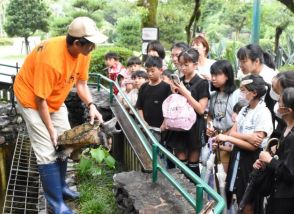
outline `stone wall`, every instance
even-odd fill
[[[16,136],[17,138],[17,133],[19,129],[19,126],[22,122],[22,118],[18,115],[11,114],[11,104],[0,103],[0,145],[3,144],[7,144],[15,142]]]
[[[85,105],[78,96],[76,89],[74,88],[70,93],[67,98],[65,102],[66,105],[68,109],[69,115],[69,120],[72,127],[79,125],[87,121],[88,116],[88,112],[86,107]],[[99,111],[103,116],[104,121],[107,121],[113,117],[113,115],[110,109],[109,102],[109,96],[107,91],[101,90],[99,93],[96,88],[90,88],[90,93],[92,94],[93,100],[93,101],[96,105]]]

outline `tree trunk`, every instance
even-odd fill
[[[141,6],[145,7],[148,11],[147,17],[144,17],[142,20],[142,27],[156,27],[157,25],[157,12],[158,0],[138,0],[137,5],[137,6]]]
[[[277,0],[286,6],[293,14],[294,12],[294,1],[292,0]]]
[[[196,29],[196,23],[197,23],[199,19],[201,14],[200,7],[200,1],[202,0],[195,0],[195,3],[193,12],[189,20],[189,22],[187,26],[185,28],[186,33],[187,37],[187,43],[190,44],[191,38],[191,29],[194,22],[195,22],[194,28]]]
[[[28,37],[24,37],[25,43],[25,47],[26,53],[28,56],[30,49]]]
[[[287,27],[289,23],[290,22],[285,22],[287,23],[283,23],[282,25],[276,27],[275,38],[275,48],[274,46],[275,59],[277,62],[279,47],[279,43],[280,37],[282,33]]]

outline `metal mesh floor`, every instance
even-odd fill
[[[36,158],[32,149],[30,140],[24,128],[23,131],[19,132],[14,152],[10,174],[7,187],[3,210],[3,214],[35,214],[42,213],[39,211],[44,210],[45,206],[41,191],[42,191],[37,165]],[[42,200],[43,202],[44,205],[42,205]]]

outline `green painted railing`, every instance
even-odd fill
[[[127,116],[128,120],[130,120],[132,126],[134,130],[139,137],[143,145],[153,162],[153,167],[152,178],[153,182],[156,182],[158,177],[158,171],[160,171],[167,179],[183,196],[191,205],[195,210],[197,214],[202,210],[203,206],[203,191],[216,201],[216,205],[214,208],[214,213],[218,214],[222,213],[222,212],[225,207],[225,200],[215,191],[184,164],[180,161],[157,141],[145,124],[141,119],[137,112],[131,104],[125,94],[122,90],[117,83],[100,74],[91,73],[90,76],[96,78],[98,92],[102,87],[109,91],[110,101],[111,104],[115,98],[122,109]],[[158,163],[158,156],[159,150],[170,160],[177,165],[177,167],[181,169],[183,173],[193,180],[196,184],[196,199],[181,186],[169,172]],[[117,87],[118,90],[129,106],[130,109],[134,115],[152,143],[152,152],[148,142],[145,136],[142,135],[138,126],[134,121],[129,115],[122,104],[118,101],[117,97],[113,95],[113,86]],[[109,83],[109,89],[101,84],[101,79],[102,79]]]

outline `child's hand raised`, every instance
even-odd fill
[[[228,141],[227,138],[228,136],[224,134],[219,134],[215,137],[215,141],[218,143],[220,143]]]
[[[175,82],[173,82],[172,85],[172,92],[173,90],[183,95],[184,96],[191,95],[191,92],[187,89],[183,83],[184,82],[180,82],[179,84]]]

